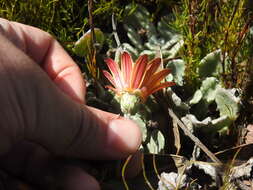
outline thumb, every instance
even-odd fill
[[[136,151],[141,141],[141,134],[137,125],[131,121],[113,114],[101,111],[75,102],[66,95],[53,83],[45,72],[32,60],[5,38],[0,35],[0,87],[5,88],[5,91],[0,93],[0,116],[0,137],[3,141],[0,146],[0,152],[2,154],[10,149],[12,145],[24,139],[40,144],[54,154],[83,158],[95,159],[120,158]]]
[[[68,152],[77,156],[81,156],[81,157],[102,159],[107,158],[122,158],[128,155],[136,152],[141,142],[141,134],[138,126],[133,122],[127,119],[111,113],[106,112],[90,107],[86,106],[82,106],[81,122],[79,126],[77,124],[76,132],[76,136],[73,140],[71,144],[71,148]]]

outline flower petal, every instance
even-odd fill
[[[122,94],[121,93],[121,91],[116,88],[111,87],[113,86],[107,85],[105,87],[113,91],[118,95]]]
[[[121,56],[121,68],[123,76],[125,83],[126,86],[124,87],[129,88],[130,86],[130,81],[132,69],[133,62],[131,57],[128,52],[123,52]]]
[[[169,87],[175,85],[175,83],[173,82],[165,82],[163,83],[162,83],[158,85],[157,85],[150,89],[146,88],[143,89],[143,98],[145,99],[150,95],[164,88]]]
[[[147,69],[144,76],[141,86],[145,86],[145,85],[149,80],[152,75],[156,72],[159,67],[161,63],[161,59],[160,58],[156,58],[152,60],[148,63]]]
[[[108,71],[104,70],[102,71],[104,75],[110,82],[115,88],[116,86],[114,79],[110,73]]]
[[[123,84],[125,83],[122,81],[121,72],[119,66],[115,61],[110,58],[106,58],[108,59],[105,59],[105,61],[107,64],[107,65],[111,72],[114,79],[115,85],[115,87],[120,89],[121,91],[124,87]]]
[[[170,69],[164,69],[155,74],[151,76],[145,86],[149,89],[151,89],[156,85],[162,81],[171,71]]]
[[[141,56],[137,59],[132,72],[131,75],[131,83],[130,88],[135,89],[139,88],[140,85],[142,81],[144,74],[145,73],[148,61],[148,56],[145,54]]]

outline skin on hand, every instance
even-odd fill
[[[0,18],[0,51],[0,87],[5,90],[0,93],[0,132],[0,154],[3,158],[13,154],[11,150],[13,146],[22,141],[27,141],[38,144],[44,148],[50,153],[55,155],[86,159],[116,159],[123,158],[137,150],[141,141],[141,134],[138,127],[131,121],[111,113],[106,112],[84,105],[85,99],[85,82],[78,67],[60,45],[48,33],[33,27],[14,22],[10,22]],[[78,175],[78,169],[72,169],[73,173],[89,183],[94,185],[94,189],[99,189],[99,185],[90,181],[96,181],[83,171]]]
[[[47,33],[37,28],[19,23],[15,22],[10,22],[4,19],[0,18],[0,31],[13,43],[26,54],[42,67],[47,74],[54,82],[57,86],[72,98],[82,103],[85,101],[85,95],[86,89],[85,82],[78,67],[71,58],[53,37]]]

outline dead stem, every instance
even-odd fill
[[[125,171],[128,164],[132,157],[132,155],[130,155],[130,157],[129,155],[123,165],[121,172],[121,176],[126,190],[129,190],[129,188],[125,178]]]
[[[151,190],[155,190],[151,184],[150,183],[147,177],[145,168],[144,159],[144,154],[142,154],[141,163],[142,161],[142,166],[143,176],[145,180],[146,183]]]
[[[88,6],[89,18],[89,22],[91,33],[91,39],[90,43],[91,42],[90,46],[91,48],[91,53],[93,56],[94,51],[93,53],[94,49],[94,43],[96,42],[94,29],[93,18],[92,12],[93,10],[93,0],[88,0]]]
[[[153,167],[156,174],[159,180],[161,180],[161,177],[160,176],[157,168],[155,156],[157,155],[153,154],[152,157]]]
[[[207,148],[197,137],[193,135],[183,123],[169,107],[168,109],[169,115],[176,121],[178,125],[190,139],[208,155],[213,162],[220,164],[222,164],[222,162]]]
[[[222,154],[226,152],[234,150],[243,148],[244,147],[252,145],[253,143],[249,143],[251,144],[244,144],[234,147],[223,150],[215,153],[213,154],[217,155]]]

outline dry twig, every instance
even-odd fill
[[[184,124],[176,115],[169,107],[168,110],[169,114],[173,119],[173,120],[177,122],[178,126],[184,131],[185,135],[186,135],[203,151],[208,155],[213,162],[220,164],[222,164],[222,162],[207,148],[197,137],[192,134]]]

